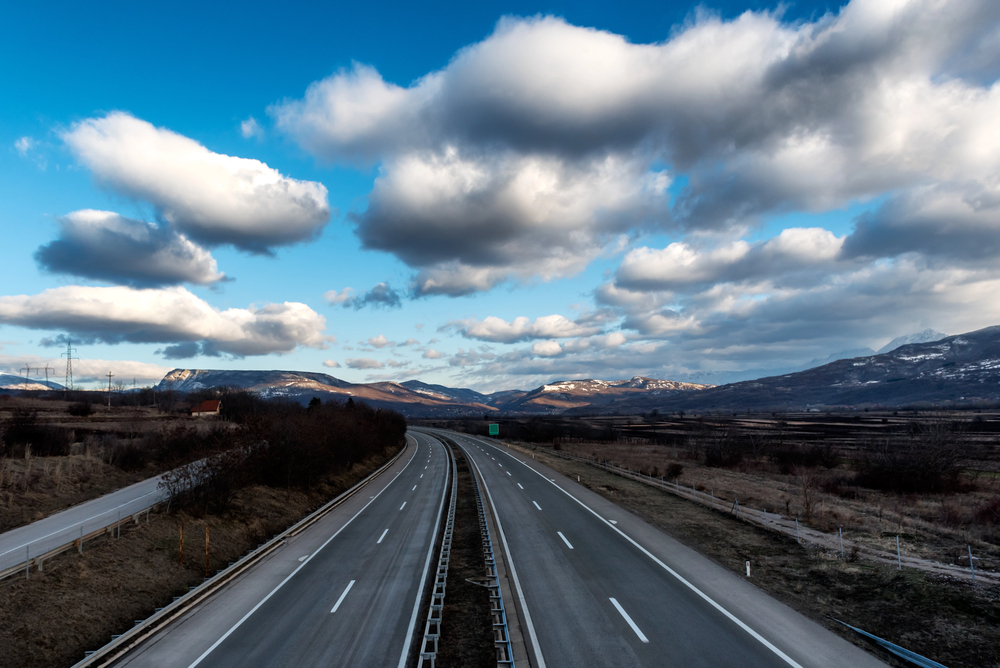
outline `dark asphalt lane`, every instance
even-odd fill
[[[527,635],[534,638],[535,666],[631,666],[778,667],[799,666],[881,666],[880,662],[703,558],[683,574],[670,564],[674,558],[681,562],[697,557],[645,524],[638,520],[524,455],[476,438],[450,433],[477,464],[498,514],[531,621]]]
[[[250,571],[238,584],[218,593],[204,609],[194,612],[118,665],[212,667],[400,666],[411,642],[421,586],[429,578],[430,558],[446,495],[450,459],[444,447],[428,435],[412,434],[418,446],[411,460],[405,452],[398,465],[398,477],[391,468],[379,480],[383,483],[363,489],[357,503],[331,512],[340,516],[312,527],[283,548],[280,563]]]

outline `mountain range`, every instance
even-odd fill
[[[455,388],[416,381],[355,384],[321,373],[286,371],[239,371],[176,369],[167,374],[156,389],[188,392],[213,387],[231,386],[304,402],[315,396],[327,399],[359,398],[376,407],[393,408],[409,416],[445,416],[499,414],[641,413],[654,409],[662,411],[690,410],[805,409],[812,407],[882,406],[887,407],[921,404],[949,405],[1000,401],[1000,325],[961,335],[931,339],[941,333],[928,330],[892,341],[882,353],[839,359],[803,371],[716,386],[639,377],[610,381],[592,379],[552,382],[529,391],[507,390],[488,394],[465,388]]]

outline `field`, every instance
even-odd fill
[[[982,581],[974,587],[968,577],[970,547],[979,573],[1000,571],[1000,415],[993,413],[897,412],[883,413],[671,416],[498,419],[502,440],[531,452],[540,460],[635,513],[734,572],[742,572],[748,559],[754,564],[753,581],[773,595],[860,645],[870,646],[830,618],[838,618],[950,666],[1000,666],[1000,588]],[[732,501],[738,498],[740,506],[798,519],[802,525],[835,535],[842,529],[845,540],[893,554],[898,534],[902,555],[952,565],[963,577],[952,577],[865,560],[856,553],[807,545],[649,486],[558,455],[572,455],[606,461]],[[426,424],[486,435],[487,420],[427,420]]]

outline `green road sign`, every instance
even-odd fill
[[[489,435],[491,436],[495,436],[499,435],[499,425],[494,423],[489,425]]]

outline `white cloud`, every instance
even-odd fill
[[[31,150],[35,148],[38,144],[38,141],[28,136],[24,136],[14,141],[14,146],[16,150],[21,157],[26,157]]]
[[[337,361],[333,360],[326,360],[322,363],[324,367],[331,368],[341,368],[341,365]]]
[[[89,168],[98,182],[124,195],[151,203],[165,222],[194,239],[207,244],[229,244],[251,252],[266,253],[276,246],[311,240],[318,235],[330,217],[326,188],[319,183],[288,178],[259,161],[214,153],[194,140],[121,112],[113,112],[102,118],[91,118],[75,124],[61,136],[79,161]]]
[[[427,359],[440,359],[444,356],[439,352],[433,349],[429,349],[423,352],[422,358]]]
[[[264,136],[263,126],[252,116],[241,122],[240,126],[240,130],[242,137],[247,139],[255,137],[260,138]]]
[[[108,342],[171,343],[181,345],[182,349],[167,349],[163,352],[169,357],[191,356],[193,344],[200,344],[202,354],[258,355],[290,352],[300,346],[322,348],[326,346],[325,319],[304,304],[293,302],[273,303],[241,309],[217,310],[184,288],[142,289],[110,287],[64,286],[33,295],[0,296],[0,323],[30,328],[66,331],[85,340]]]
[[[331,290],[323,294],[323,298],[329,303],[333,305],[342,304],[349,301],[353,292],[353,288],[347,287],[340,291],[335,290]]]
[[[58,219],[60,234],[58,239],[39,248],[34,257],[43,268],[56,273],[66,273],[100,280],[144,286],[182,283],[209,284],[225,280],[225,275],[219,272],[216,261],[208,251],[192,242],[183,235],[151,223],[130,219],[113,212],[88,210],[72,212]]]
[[[380,369],[384,367],[382,363],[374,359],[368,358],[348,358],[345,363],[347,367],[358,370],[375,369]]]
[[[156,364],[127,360],[109,360],[84,358],[79,360],[74,359],[73,369],[74,375],[74,383],[86,383],[99,382],[103,379],[106,387],[107,374],[110,370],[114,374],[114,378],[130,385],[133,379],[140,385],[150,385],[158,382],[173,368]],[[56,369],[49,377],[50,381],[63,384],[65,380],[65,358],[50,358],[33,355],[15,356],[0,355],[0,371],[14,375],[23,375],[22,368],[26,365],[41,368],[47,365]]]
[[[561,356],[564,352],[562,347],[558,342],[549,340],[550,341],[540,341],[536,342],[532,345],[531,352],[535,355],[545,357],[552,357]]]
[[[372,337],[360,343],[368,345],[374,348],[381,349],[390,346],[395,346],[397,342],[389,341],[384,335],[380,334],[378,336]]]
[[[752,244],[742,240],[724,244],[708,251],[701,251],[684,242],[675,242],[663,249],[637,248],[627,253],[616,273],[615,285],[635,290],[673,290],[699,284],[763,279],[794,271],[826,269],[838,259],[844,240],[821,228],[787,228],[774,238]]]
[[[566,338],[592,335],[601,331],[601,327],[589,324],[582,324],[568,320],[563,316],[557,314],[539,317],[532,321],[526,317],[519,317],[509,322],[491,315],[480,321],[473,318],[450,322],[443,328],[455,328],[463,337],[487,341],[505,343],[512,343],[534,339],[543,339]]]
[[[884,216],[852,247],[855,254],[886,253],[893,257],[919,243],[923,206],[935,206],[916,191],[930,187],[947,190],[973,210],[961,235],[967,248],[998,225],[993,203],[1000,198],[1000,89],[993,83],[1000,72],[1000,5],[989,0],[854,0],[835,13],[797,23],[782,23],[779,13],[747,12],[728,22],[703,11],[661,43],[636,44],[619,35],[570,25],[557,17],[503,18],[492,35],[459,51],[444,69],[429,73],[405,87],[386,81],[373,68],[359,65],[311,85],[304,98],[271,108],[278,126],[316,156],[333,161],[374,161],[382,164],[367,210],[355,218],[364,245],[394,253],[417,271],[412,289],[418,294],[462,294],[489,289],[507,280],[551,279],[576,273],[621,234],[659,228],[681,234],[708,231],[739,232],[775,213],[825,211],[888,195],[910,204],[886,210],[905,217]],[[701,257],[693,264],[707,277],[738,262],[724,257]],[[686,175],[688,184],[668,206],[663,189],[676,175]],[[774,248],[770,249],[790,261],[823,249]],[[680,277],[668,275],[651,279],[674,285]]]
[[[403,342],[396,344],[396,347],[406,347],[410,346],[419,345],[419,341],[413,338],[408,338]]]

